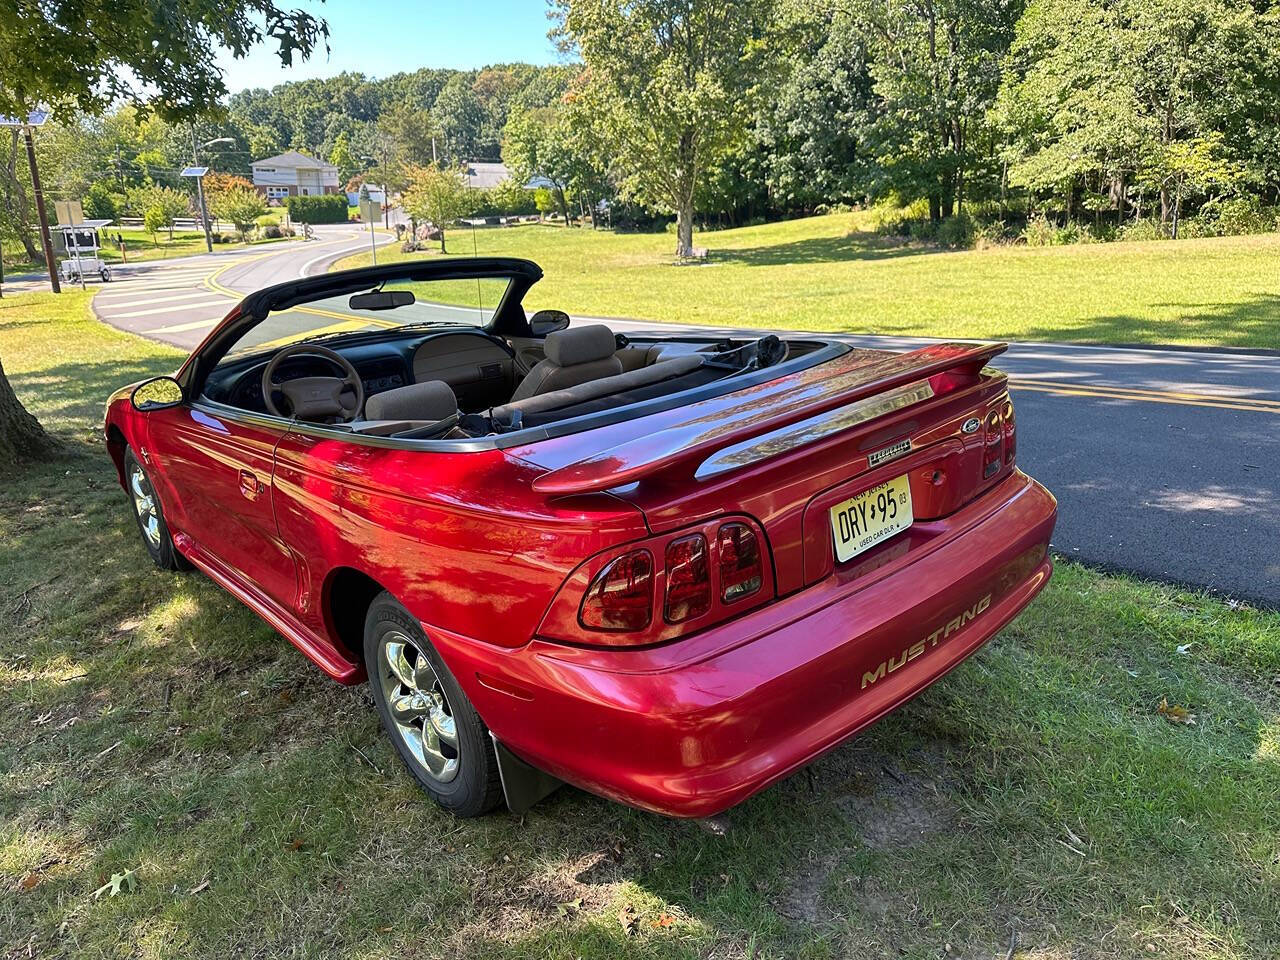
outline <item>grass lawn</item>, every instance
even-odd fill
[[[91,321],[87,295],[77,292],[0,300],[0,356],[20,397],[67,442],[63,457],[39,467],[0,467],[0,941],[0,957],[265,957],[1004,958],[1011,947],[1022,960],[1259,958],[1280,956],[1280,616],[1066,564],[1028,612],[968,663],[900,711],[798,775],[727,814],[724,834],[640,813],[565,788],[521,819],[502,814],[464,823],[441,813],[414,788],[380,731],[366,690],[338,688],[238,603],[198,574],[163,574],[150,567],[97,433],[103,398],[115,384],[175,368],[179,354]],[[132,869],[137,889],[94,898],[111,876]],[[1157,709],[1163,699],[1196,714],[1194,726],[1171,723]]]
[[[528,297],[531,307],[555,307],[582,314],[680,322],[901,335],[1094,342],[1196,344],[1280,348],[1280,234],[1170,242],[1116,243],[1039,248],[1011,247],[955,252],[897,243],[864,230],[865,214],[839,214],[697,235],[694,243],[710,248],[711,259],[703,265],[673,265],[674,236],[666,234],[620,234],[538,225],[453,230],[446,235],[453,255],[513,255],[538,261],[547,274]],[[367,253],[343,260],[341,267],[368,264]],[[385,259],[404,255],[388,249]]]

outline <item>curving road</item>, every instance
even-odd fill
[[[1054,547],[1062,553],[1097,565],[1197,587],[1280,609],[1280,355],[1173,349],[1017,343],[996,364],[1010,374],[1019,421],[1019,463],[1058,495],[1061,509]],[[261,253],[204,257],[143,265],[102,289],[93,300],[99,317],[116,327],[189,349],[198,343],[241,295],[276,282],[327,270],[335,259],[369,246],[369,233],[343,226],[318,229],[318,241],[285,243]],[[843,337],[858,344],[897,350],[926,342],[907,338]],[[671,328],[631,321],[605,320],[616,331]],[[723,329],[725,333],[757,335],[761,332]]]

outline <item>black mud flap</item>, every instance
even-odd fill
[[[562,785],[563,781],[525,762],[510,751],[490,732],[494,747],[506,803],[510,811],[517,814],[522,814]]]

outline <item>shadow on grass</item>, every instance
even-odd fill
[[[70,420],[100,426],[107,399],[118,388],[149,377],[173,373],[178,364],[174,358],[162,356],[125,362],[111,361],[60,364],[35,371],[11,374],[8,378],[16,393],[30,411],[39,418]]]
[[[713,235],[707,238],[710,254],[710,261],[758,266],[788,265],[881,260],[943,253],[942,248],[904,243],[901,238],[887,237],[864,231],[857,231],[841,237],[822,237],[758,247],[716,249]]]

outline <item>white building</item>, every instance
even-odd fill
[[[269,200],[278,200],[288,196],[333,194],[339,192],[338,168],[296,151],[290,151],[283,154],[257,161],[252,164],[252,181],[256,190]]]

